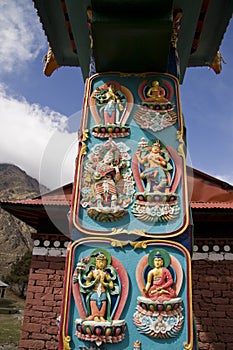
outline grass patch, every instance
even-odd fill
[[[24,308],[25,301],[14,294],[7,289],[6,298],[0,299],[0,326],[1,324],[0,331],[0,345],[5,345],[12,344],[16,345],[19,343],[22,325],[22,312]],[[9,313],[9,312],[16,309],[17,313]],[[1,307],[3,312],[1,314]]]
[[[0,332],[0,345],[15,344],[17,345],[20,339],[20,336],[22,323],[15,315],[9,314],[0,314],[0,325],[1,323]]]

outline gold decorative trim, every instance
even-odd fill
[[[145,230],[141,230],[135,229],[131,231],[125,230],[127,229],[122,228],[116,229],[118,228],[112,228],[112,234],[128,234],[126,235],[134,234],[142,236],[145,236],[146,235],[146,231]]]
[[[64,350],[71,350],[70,346],[69,345],[70,340],[71,342],[71,337],[69,336],[64,336],[63,338]]]
[[[88,83],[90,84],[93,79],[103,76],[110,75],[118,75],[121,77],[128,77],[132,76],[139,77],[146,77],[152,75],[161,75],[165,76],[170,77],[175,81],[179,87],[179,82],[178,78],[173,75],[169,73],[163,73],[155,71],[146,72],[138,73],[131,73],[116,71],[109,71],[107,72],[101,73],[97,73],[93,74],[89,79],[88,77]]]
[[[120,73],[119,76],[122,77],[129,77],[133,75],[132,73]]]
[[[131,246],[135,247],[134,248],[134,249],[138,249],[140,248],[145,249],[147,248],[147,244],[146,241],[139,241],[135,242],[130,242]]]
[[[128,246],[128,241],[123,242],[125,241],[113,240],[112,239],[111,246],[115,247],[119,247],[122,248],[126,246],[127,244]]]
[[[88,140],[89,136],[89,131],[90,130],[87,129],[83,130],[83,133],[81,142],[82,146],[80,151],[80,155],[81,157],[86,155],[87,153],[87,146],[85,142]]]
[[[184,158],[183,160],[185,165],[185,160],[184,145],[183,135],[183,131],[178,130],[177,133],[177,139],[179,142],[180,143],[178,147],[178,154]]]
[[[183,132],[179,130],[177,132],[177,140],[181,143],[183,143]]]
[[[188,350],[192,350],[193,346],[194,345],[190,343],[188,344],[189,343],[184,343],[183,348],[184,346],[184,349]]]
[[[183,144],[180,144],[178,147],[178,155],[183,156],[184,156]]]
[[[88,140],[89,136],[89,130],[88,129],[84,129],[83,132],[83,137],[82,141],[86,142],[84,141]]]
[[[85,143],[83,141],[82,144],[82,148],[81,146],[80,156],[85,156],[87,153],[87,147]]]

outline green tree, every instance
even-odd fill
[[[29,276],[29,274],[31,263],[32,254],[31,251],[27,251],[26,253],[13,264],[12,263],[11,272],[4,278],[5,282],[9,284],[12,289],[13,290],[18,293],[20,297],[25,297]]]

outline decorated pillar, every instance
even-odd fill
[[[170,47],[167,54],[168,64],[163,62],[164,71],[126,73],[108,71],[93,74],[87,79],[79,140],[71,216],[72,228],[72,241],[68,249],[62,313],[61,317],[59,349],[109,349],[136,349],[147,350],[151,348],[164,350],[177,349],[196,349],[193,321],[192,302],[191,255],[192,247],[192,229],[189,209],[185,153],[185,130],[181,107],[179,89],[179,67],[176,49],[177,33],[182,12],[174,10],[173,21],[167,20],[167,30],[170,34]],[[98,43],[99,24],[97,14],[92,28],[96,30],[94,40]],[[96,68],[102,65],[98,60],[98,45],[91,62],[96,58]]]
[[[53,0],[33,0],[48,40],[50,49],[45,58],[45,73],[48,77],[60,66],[80,66],[86,85],[78,147],[72,206],[70,218],[71,238],[67,253],[64,290],[59,337],[59,349],[107,350],[120,349],[161,349],[197,349],[193,323],[191,278],[192,228],[187,191],[185,127],[180,104],[179,85],[183,80],[186,68],[201,66],[212,67],[217,74],[221,71],[222,58],[219,47],[233,12],[233,1],[181,0],[130,0]]]
[[[193,349],[194,332],[193,327],[190,252],[192,248],[192,238],[187,191],[185,155],[184,128],[180,104],[178,80],[172,75],[156,73],[134,74],[106,73],[93,75],[87,82],[74,188],[72,243],[68,251],[64,309],[61,326],[61,343],[68,337],[70,349],[79,348],[80,344],[86,349],[132,349],[137,348],[146,349],[157,344],[161,349],[176,348]]]

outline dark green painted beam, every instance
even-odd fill
[[[180,60],[181,83],[185,74],[186,68],[190,66],[207,66],[212,63],[220,45],[233,11],[233,0],[151,0],[33,0],[48,40],[52,48],[58,64],[66,66],[81,66],[84,79],[88,76],[90,57],[90,43],[87,22],[87,7],[92,5],[93,13],[93,20],[92,27],[94,42],[94,53],[98,71],[121,71],[125,72],[166,71],[171,32],[171,16],[172,8],[181,8],[183,12],[177,47]],[[196,52],[192,50],[193,42],[198,38]],[[201,34],[197,32],[203,18]],[[202,13],[203,7],[206,8],[206,13]],[[64,15],[64,5],[67,11]],[[70,26],[70,32],[66,24]]]
[[[161,1],[150,0],[142,1],[118,1],[92,0],[92,8],[93,12],[92,27],[94,47],[94,53],[97,71],[104,72],[113,70],[123,72],[136,73],[152,71],[165,72],[167,67],[172,28],[173,0],[164,0],[161,7]]]

